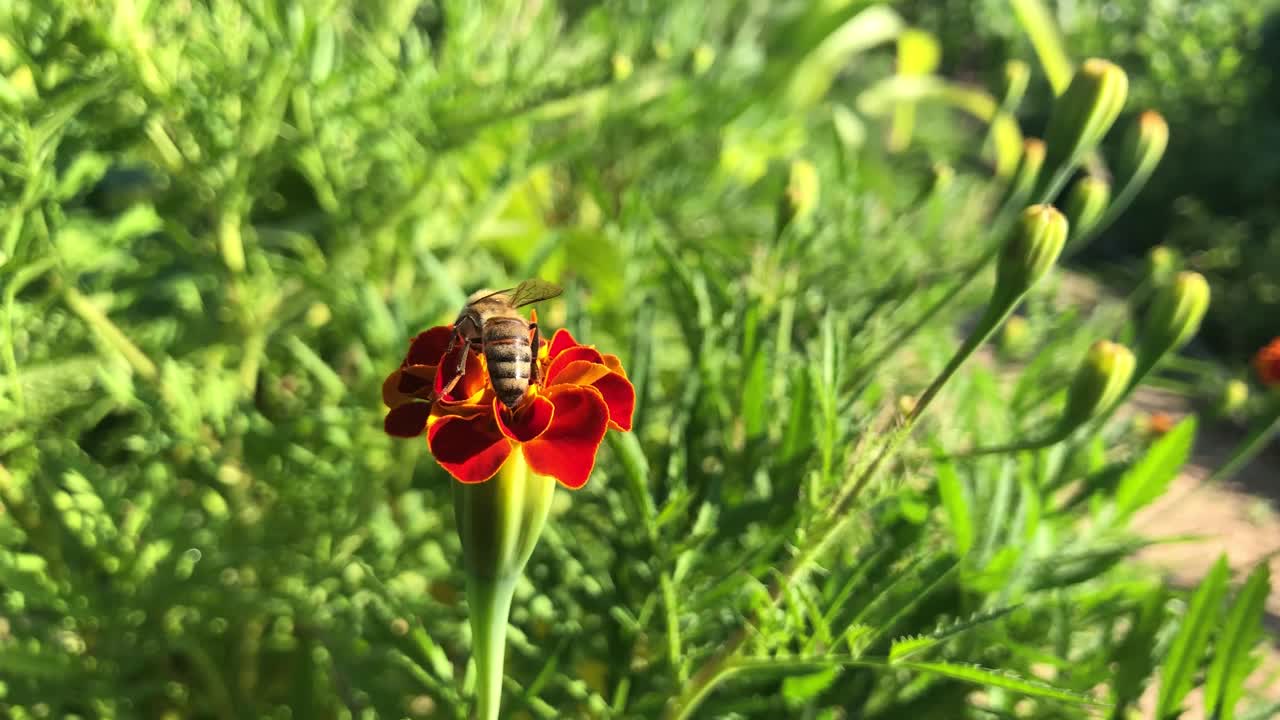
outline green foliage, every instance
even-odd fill
[[[1280,128],[1274,99],[1280,58],[1280,4],[1271,0],[1215,0],[1195,3],[1118,0],[948,0],[941,2],[911,0],[902,6],[904,17],[937,31],[943,48],[943,72],[976,74],[992,85],[1002,80],[1006,61],[1037,56],[1042,68],[1018,114],[1033,135],[1045,123],[1062,61],[1045,43],[1058,44],[1070,60],[1098,56],[1115,60],[1130,74],[1131,113],[1154,107],[1165,115],[1172,130],[1169,149],[1150,186],[1137,196],[1131,212],[1100,238],[1089,254],[1095,262],[1131,256],[1161,242],[1185,251],[1192,267],[1208,276],[1216,297],[1206,324],[1205,338],[1234,361],[1243,361],[1276,335],[1272,319],[1280,309],[1280,240],[1272,197],[1280,175],[1280,155],[1273,151]]]
[[[1123,715],[1157,675],[1170,712],[1202,674],[1215,707],[1251,707],[1242,689],[1267,578],[1250,579],[1215,635],[1226,574],[1199,589],[1181,621],[1168,618],[1174,595],[1129,556],[1149,542],[1126,528],[1128,514],[1160,495],[1189,453],[1194,421],[1150,446],[1105,417],[1052,447],[936,460],[937,450],[1014,437],[1061,415],[1075,362],[1096,339],[1133,333],[1124,307],[1071,308],[1050,273],[1018,308],[1035,342],[1023,366],[988,365],[969,329],[988,303],[1003,226],[1000,205],[1023,135],[996,95],[930,73],[932,63],[894,73],[903,15],[869,3],[298,2],[258,0],[114,3],[0,3],[0,213],[0,709],[20,717],[468,717],[476,687],[448,478],[417,443],[385,436],[378,390],[417,330],[451,321],[469,291],[536,275],[565,285],[564,299],[539,307],[540,322],[620,355],[637,392],[635,431],[612,436],[582,491],[556,491],[549,524],[514,595],[503,706],[513,717],[958,717]],[[782,202],[798,161],[814,197]]]

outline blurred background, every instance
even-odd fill
[[[417,332],[452,320],[470,292],[538,276],[565,286],[564,298],[538,306],[540,322],[620,356],[638,391],[635,432],[607,443],[585,490],[561,492],[513,609],[504,709],[513,717],[1248,717],[1280,717],[1279,593],[1269,593],[1268,571],[1280,571],[1280,454],[1271,442],[1280,395],[1250,363],[1280,331],[1280,3],[1254,0],[624,1],[480,0],[0,0],[0,711],[9,718],[466,718],[475,686],[448,478],[419,442],[384,435],[379,389]],[[864,490],[850,484],[959,345],[991,292],[990,221],[1022,162],[1025,139],[1043,136],[1055,99],[1052,71],[1096,55],[1129,73],[1129,101],[1088,172],[1105,179],[1137,114],[1153,108],[1169,122],[1169,147],[1153,177],[1114,224],[1070,256],[947,387],[904,455]],[[1131,343],[1154,289],[1180,269],[1204,274],[1213,298],[1199,335],[1144,383],[1115,415],[1060,446],[951,463],[937,454],[1026,436],[1058,412],[1079,358],[1100,337]],[[859,501],[840,519],[823,514],[852,495]]]

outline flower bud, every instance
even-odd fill
[[[1147,277],[1153,283],[1164,284],[1171,278],[1179,263],[1177,252],[1165,246],[1157,245],[1150,250],[1147,257]]]
[[[549,511],[556,483],[553,477],[537,475],[530,470],[522,452],[513,452],[496,475],[487,481],[473,484],[455,483],[455,517],[463,551],[464,568],[469,576],[495,580],[513,580],[520,575],[539,538]]]
[[[1139,115],[1127,131],[1119,154],[1115,162],[1115,175],[1118,185],[1126,188],[1134,184],[1134,192],[1145,184],[1162,158],[1168,144],[1169,136],[1168,125],[1161,114],[1153,110],[1147,110]]]
[[[811,217],[817,205],[820,189],[820,181],[817,170],[813,163],[806,160],[796,160],[791,165],[788,183],[780,200],[777,221],[777,232],[781,233],[784,228],[794,222],[803,223]]]
[[[1066,407],[1058,425],[1058,434],[1064,434],[1077,428],[1089,420],[1106,412],[1123,396],[1131,381],[1136,365],[1135,355],[1124,345],[1100,339],[1092,345],[1078,369],[1069,388]]]
[[[1069,194],[1064,209],[1070,224],[1072,239],[1087,237],[1100,220],[1107,209],[1111,196],[1111,186],[1106,180],[1092,176],[1087,176],[1076,182]]]
[[[1016,107],[1021,101],[1024,96],[1029,83],[1031,72],[1029,64],[1021,60],[1011,60],[1005,64],[1005,76],[1004,101],[1007,107]]]
[[[1093,58],[1084,62],[1074,75],[1066,90],[1054,102],[1046,135],[1047,148],[1046,165],[1050,170],[1050,175],[1061,173],[1077,166],[1085,156],[1095,148],[1110,129],[1123,107],[1127,96],[1128,80],[1124,71],[1109,61]],[[1047,179],[1042,177],[1041,187],[1046,189]]]
[[[1006,303],[1011,306],[1050,270],[1062,251],[1068,232],[1068,223],[1065,217],[1051,205],[1043,204],[1028,207],[1022,214],[1000,254],[997,266],[997,280],[992,303]]]
[[[1236,415],[1244,409],[1249,399],[1249,387],[1247,383],[1239,379],[1231,379],[1223,387],[1217,405],[1216,410],[1219,415],[1226,416]]]
[[[933,164],[933,193],[945,193],[953,184],[955,176],[955,170],[951,165],[941,162]]]
[[[1000,339],[1000,348],[1007,356],[1015,358],[1024,355],[1029,347],[1031,339],[1029,325],[1025,317],[1015,314],[1008,318],[1001,330]]]
[[[634,63],[629,55],[621,53],[615,53],[612,57],[612,69],[614,80],[619,81],[625,81],[634,73]]]
[[[1210,301],[1210,291],[1207,281],[1198,273],[1185,271],[1177,274],[1171,283],[1159,289],[1153,302],[1146,315],[1140,336],[1140,352],[1143,357],[1143,369],[1150,369],[1164,354],[1184,346],[1198,330]]]
[[[1042,169],[1045,157],[1046,146],[1042,140],[1033,137],[1024,139],[1022,155],[1007,195],[1005,199],[1005,203],[1012,206],[1021,206],[1034,188]]]
[[[692,59],[693,65],[693,70],[695,75],[702,75],[708,71],[716,59],[716,51],[710,45],[704,44],[700,44],[694,51]]]

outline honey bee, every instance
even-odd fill
[[[464,372],[467,353],[471,347],[478,347],[485,355],[490,381],[499,400],[512,412],[517,409],[530,383],[540,383],[535,358],[540,339],[537,323],[531,322],[517,312],[518,308],[559,296],[563,290],[554,284],[536,279],[529,279],[512,288],[496,291],[485,289],[472,294],[455,321],[449,351],[460,342],[463,347],[455,377],[443,391],[448,392]]]

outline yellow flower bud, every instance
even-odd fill
[[[696,75],[701,75],[708,71],[714,62],[716,57],[716,51],[709,45],[705,44],[701,44],[694,50],[693,57],[693,70]]]
[[[1089,176],[1077,181],[1069,193],[1064,210],[1070,224],[1072,240],[1088,236],[1107,210],[1111,195],[1111,186],[1105,179]]]
[[[815,165],[807,160],[796,160],[791,165],[788,183],[780,200],[777,221],[777,232],[781,233],[783,229],[792,223],[803,223],[809,219],[816,209],[820,192],[820,179]]]
[[[1024,96],[1029,83],[1031,68],[1027,62],[1020,60],[1011,60],[1005,64],[1005,102],[1012,107],[1019,104]]]
[[[1022,156],[1005,200],[1009,206],[1016,207],[1023,205],[1035,186],[1043,168],[1046,151],[1045,143],[1040,139],[1032,137],[1024,140]]]
[[[993,304],[1006,303],[1011,306],[1052,268],[1063,248],[1068,232],[1068,221],[1058,210],[1050,205],[1041,204],[1028,207],[1022,214],[998,258],[996,287],[993,296]]]
[[[1057,189],[1048,186],[1052,179],[1077,167],[1084,157],[1096,147],[1110,129],[1121,111],[1127,98],[1128,80],[1124,70],[1104,59],[1092,58],[1084,62],[1076,72],[1064,93],[1055,100],[1046,134],[1047,150],[1046,165],[1050,172],[1042,177],[1039,194],[1049,194]]]
[[[615,53],[612,58],[612,64],[613,76],[616,81],[623,81],[629,78],[634,72],[634,65],[632,60],[629,55],[619,53]]]
[[[1028,348],[1031,339],[1029,325],[1025,317],[1021,315],[1014,315],[1008,318],[1001,330],[1000,337],[1000,348],[1007,355],[1011,357],[1018,357],[1024,354]]]
[[[1147,275],[1152,282],[1165,283],[1171,278],[1179,263],[1179,259],[1175,251],[1165,246],[1157,245],[1150,250],[1147,257]]]
[[[1122,397],[1129,386],[1136,366],[1135,356],[1126,346],[1101,339],[1092,345],[1078,369],[1068,391],[1067,404],[1058,426],[1057,435],[1063,435],[1077,428],[1089,420],[1106,412]]]
[[[1115,175],[1118,185],[1126,188],[1134,184],[1133,194],[1145,184],[1162,158],[1168,144],[1169,136],[1169,129],[1164,117],[1154,110],[1148,110],[1140,114],[1128,130],[1115,164]]]
[[[1185,271],[1177,274],[1171,283],[1159,289],[1156,297],[1147,312],[1140,334],[1140,353],[1144,370],[1149,369],[1166,353],[1180,348],[1193,337],[1199,328],[1210,301],[1210,290],[1207,281],[1198,273]]]
[[[1223,386],[1216,410],[1221,415],[1233,415],[1243,410],[1248,402],[1250,393],[1248,384],[1240,379],[1232,379]]]

